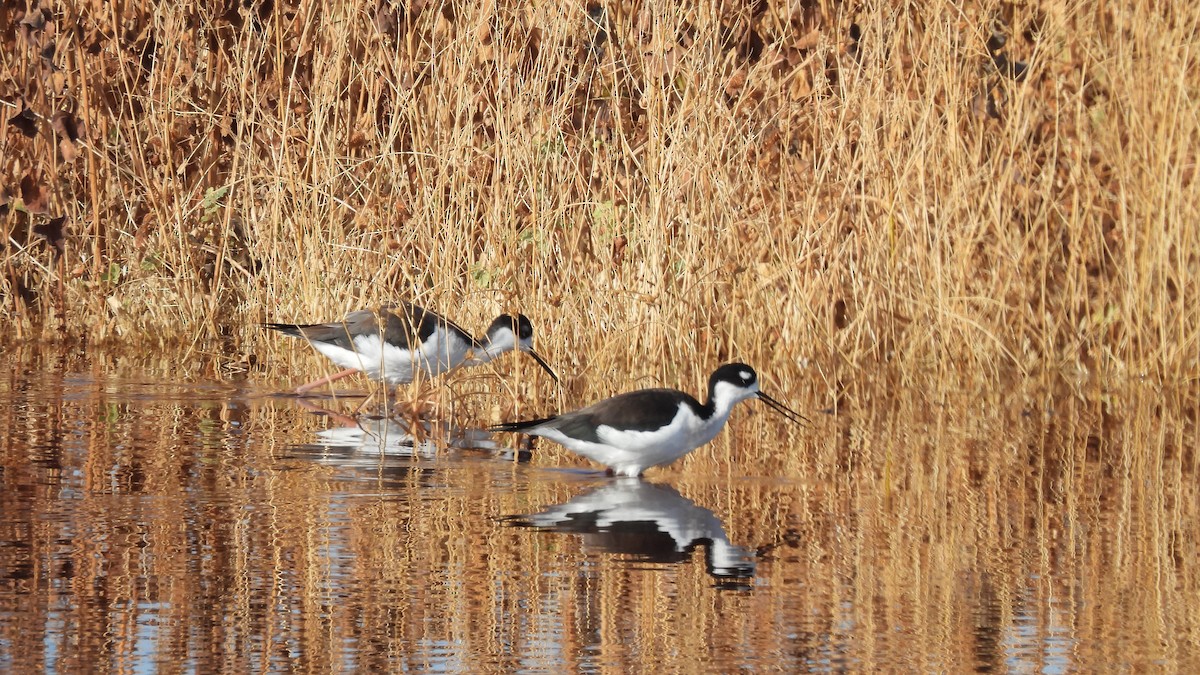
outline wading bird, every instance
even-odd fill
[[[457,325],[433,312],[408,302],[381,306],[378,310],[360,310],[351,312],[340,322],[309,324],[265,323],[265,327],[292,336],[304,338],[319,352],[346,370],[298,386],[294,392],[301,394],[356,372],[363,372],[369,377],[392,385],[410,383],[419,370],[432,377],[462,365],[471,366],[484,364],[506,352],[516,350],[528,353],[557,383],[558,377],[545,360],[534,351],[532,346],[533,328],[528,318],[521,314],[515,315],[501,314],[491,323],[482,339],[474,338]]]
[[[756,397],[790,421],[800,424],[808,420],[760,390],[757,374],[750,366],[738,362],[720,366],[709,378],[708,399],[703,405],[688,393],[663,388],[645,389],[621,394],[578,410],[540,419],[504,423],[488,428],[497,432],[517,432],[544,437],[607,467],[609,474],[624,476],[639,476],[648,468],[670,463],[713,439],[722,428],[734,406],[740,401]]]

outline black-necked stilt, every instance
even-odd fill
[[[515,316],[502,314],[492,322],[482,340],[477,340],[453,322],[414,304],[383,305],[379,310],[360,310],[349,313],[342,321],[322,324],[300,324],[266,323],[265,327],[308,340],[312,347],[346,370],[296,387],[296,393],[302,393],[359,371],[371,378],[395,385],[411,382],[419,370],[432,377],[462,365],[474,366],[485,363],[508,351],[517,350],[527,353],[557,382],[558,377],[544,359],[532,349],[533,328],[528,318],[521,314]]]
[[[625,393],[596,403],[583,409],[547,418],[498,424],[488,430],[520,432],[544,437],[607,467],[611,474],[637,477],[648,468],[669,463],[713,439],[723,426],[736,403],[756,396],[790,421],[800,423],[806,419],[760,390],[757,374],[750,366],[738,362],[720,366],[709,378],[707,403],[702,404],[689,394],[677,390],[656,388]]]

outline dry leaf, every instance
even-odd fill
[[[65,236],[64,231],[65,215],[60,217],[51,219],[47,222],[33,227],[34,234],[43,238],[50,244],[58,255],[64,254],[64,246]]]
[[[625,256],[625,252],[628,242],[626,235],[619,235],[613,238],[612,249],[611,263],[614,268],[621,266]]]
[[[72,163],[78,158],[79,152],[78,148],[75,143],[65,138],[59,140],[58,145],[63,161],[68,164]]]
[[[378,0],[372,19],[373,24],[379,33],[394,40],[397,38],[400,18],[400,11],[394,8],[384,0]]]
[[[789,94],[793,100],[808,97],[813,93],[813,86],[812,82],[813,74],[809,68],[799,68],[793,75],[789,84]]]
[[[59,111],[52,116],[51,121],[51,125],[55,132],[61,137],[71,141],[75,141],[79,139],[81,135],[81,131],[77,119],[72,113],[65,111]]]
[[[23,107],[22,111],[8,120],[8,124],[15,127],[23,133],[27,138],[32,138],[37,135],[36,114],[27,107]]]
[[[41,9],[35,9],[26,13],[18,23],[21,26],[33,31],[39,31],[43,29],[46,23],[47,17]]]
[[[67,80],[65,73],[58,70],[51,73],[47,79],[47,88],[49,92],[56,95],[60,95],[66,92]]]
[[[540,28],[534,28],[528,33],[523,52],[521,66],[526,72],[531,72],[533,66],[539,58],[541,53],[542,31]]]
[[[747,69],[743,67],[733,73],[725,86],[725,94],[731,98],[737,98],[744,88],[747,80],[748,74]]]
[[[30,214],[44,214],[48,212],[39,180],[32,174],[27,174],[20,180],[21,198],[25,208]]]
[[[820,31],[815,28],[799,38],[792,46],[798,50],[806,50],[814,48],[818,45],[820,38]]]
[[[648,72],[652,77],[659,78],[673,78],[675,74],[679,58],[677,49],[672,47],[664,51],[660,56],[649,52],[645,56]]]

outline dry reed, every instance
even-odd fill
[[[346,311],[398,298],[413,299],[477,327],[503,308],[534,317],[541,347],[568,377],[572,403],[651,381],[697,388],[714,365],[734,357],[754,364],[785,392],[805,379],[836,392],[844,376],[892,362],[905,373],[970,374],[996,382],[1008,374],[1065,369],[1196,381],[1200,334],[1196,175],[1197,6],[1153,3],[736,3],[353,3],[301,1],[293,4],[73,3],[0,8],[0,98],[8,123],[0,140],[5,248],[0,255],[0,315],[6,340],[60,339],[216,354],[223,371],[265,368],[268,379],[312,373],[321,361],[258,329],[261,320],[332,320]]]

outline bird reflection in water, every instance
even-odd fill
[[[476,450],[493,453],[498,452],[498,445],[485,430],[454,427],[427,419],[417,420],[370,414],[348,415],[323,408],[309,401],[298,399],[297,404],[310,412],[330,418],[337,425],[315,432],[315,442],[293,448],[298,454],[323,456],[331,460],[337,458],[343,465],[357,458],[372,464],[382,457],[431,459],[447,451]]]
[[[610,553],[631,555],[640,561],[655,563],[677,563],[687,560],[698,545],[705,544],[707,572],[725,585],[739,587],[755,575],[755,557],[752,552],[730,542],[720,519],[711,511],[697,505],[668,486],[645,482],[637,478],[618,478],[563,503],[532,514],[508,516],[502,519],[505,524],[548,532],[583,534],[585,544]]]

